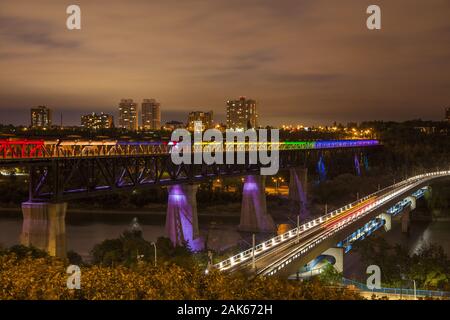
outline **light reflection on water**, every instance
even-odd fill
[[[450,256],[450,221],[438,221],[427,224],[422,224],[416,223],[412,225],[411,233],[408,237],[397,232],[392,233],[392,235],[386,234],[385,237],[389,242],[394,242],[399,243],[408,247],[411,253],[416,253],[422,246],[432,243],[436,243],[442,246],[447,256]]]

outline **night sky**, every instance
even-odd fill
[[[161,102],[163,120],[186,120],[190,110],[214,110],[217,120],[224,120],[226,100],[244,95],[257,100],[261,124],[328,124],[334,121],[341,122],[371,120],[443,119],[445,106],[450,106],[450,1],[446,0],[340,0],[128,0],[34,1],[0,0],[0,123],[29,124],[29,107],[44,104],[54,109],[56,119],[62,111],[65,125],[78,125],[81,113],[105,111],[117,116],[117,104],[121,98],[132,98],[139,102],[144,98],[155,98]],[[366,7],[375,3],[382,8],[382,31],[369,31],[366,27]],[[82,29],[77,31],[66,30],[66,7],[71,4],[79,4],[82,11]]]

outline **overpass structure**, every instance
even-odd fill
[[[412,177],[369,195],[357,201],[299,226],[218,263],[214,267],[224,272],[243,272],[251,275],[280,276],[287,277],[297,274],[301,268],[306,266],[322,255],[333,256],[335,263],[335,267],[338,271],[343,272],[343,254],[351,249],[352,243],[363,239],[375,230],[384,225],[386,231],[390,230],[392,217],[398,214],[402,214],[402,231],[407,231],[409,226],[409,212],[415,208],[417,199],[423,196],[429,184],[433,180],[446,178],[450,177],[450,170],[423,174]]]
[[[279,152],[279,168],[290,171],[289,197],[294,203],[298,203],[301,211],[306,204],[307,164],[323,163],[323,157],[338,158],[349,157],[349,164],[361,153],[369,153],[373,148],[382,145],[376,140],[344,140],[294,141],[258,143],[234,142],[226,143],[223,152],[233,154],[234,164],[207,164],[203,161],[199,164],[174,164],[171,158],[171,152],[177,152],[177,142],[107,141],[100,141],[16,140],[0,140],[0,167],[27,167],[29,174],[29,200],[21,205],[24,218],[22,243],[44,249],[54,255],[65,256],[64,249],[58,249],[65,233],[65,216],[67,209],[67,201],[76,199],[110,194],[114,192],[167,186],[168,190],[168,201],[166,221],[166,232],[175,245],[187,243],[194,250],[201,249],[202,245],[199,233],[196,198],[199,183],[220,177],[237,176],[244,176],[244,182],[239,230],[257,232],[274,232],[276,228],[273,219],[267,212],[264,177],[259,175],[262,165],[249,162],[250,153],[255,147]],[[191,159],[195,158],[195,153],[209,147],[210,143],[206,142],[192,148]],[[243,163],[236,161],[240,153],[245,155]]]

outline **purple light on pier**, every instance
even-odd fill
[[[168,234],[174,245],[180,245],[185,243],[194,251],[200,251],[203,247],[203,242],[199,235],[196,201],[196,194],[197,186],[191,185],[174,185],[169,187],[166,228]]]

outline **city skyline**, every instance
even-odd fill
[[[329,1],[244,1],[187,2],[182,4],[169,1],[162,3],[137,2],[131,7],[117,1],[109,1],[107,7],[86,1],[79,1],[83,16],[82,30],[70,31],[65,28],[65,4],[56,4],[52,1],[24,2],[3,1],[1,5],[0,39],[9,45],[0,49],[0,66],[4,76],[0,78],[0,112],[4,123],[23,124],[32,106],[45,105],[52,109],[56,118],[63,113],[65,126],[78,124],[80,115],[94,111],[117,115],[116,102],[125,96],[134,97],[135,101],[154,96],[164,107],[161,121],[184,120],[190,110],[212,110],[219,122],[225,121],[225,104],[228,97],[248,96],[257,100],[261,125],[280,125],[284,123],[303,123],[310,125],[337,122],[373,120],[406,120],[418,118],[442,121],[442,109],[449,105],[450,61],[450,45],[447,41],[450,27],[446,12],[450,9],[448,2],[438,0],[431,3],[401,1],[394,3],[382,1],[383,27],[381,31],[368,31],[365,25],[367,3],[356,1],[336,4]],[[141,19],[148,12],[152,12],[152,19]]]
[[[93,116],[97,116],[105,115],[111,117],[111,122],[114,127],[114,117],[117,116],[118,120],[117,127],[121,128],[120,122],[121,106],[123,102],[131,102],[135,105],[136,111],[136,129],[153,130],[164,127],[163,124],[178,123],[191,127],[192,121],[191,117],[195,114],[199,113],[208,115],[211,118],[205,122],[217,125],[224,125],[230,121],[221,117],[218,119],[212,117],[213,111],[206,112],[202,111],[189,111],[183,114],[180,114],[180,118],[184,118],[188,117],[188,121],[178,121],[173,118],[161,116],[160,103],[153,99],[143,99],[142,104],[135,103],[133,99],[121,99],[118,110],[113,114],[106,113],[102,111],[96,111],[81,113],[76,116],[82,121],[68,124],[63,122],[64,114],[57,114],[60,120],[56,123],[52,123],[51,115],[55,114],[55,110],[46,106],[34,106],[28,109],[28,114],[31,110],[31,123],[21,119],[22,122],[14,125],[23,126],[28,126],[35,127],[40,125],[34,125],[34,120],[33,112],[43,108],[50,112],[50,123],[42,127],[56,126],[83,127],[83,118]],[[151,111],[144,112],[145,104],[156,104],[154,125],[156,125],[153,129],[144,124],[153,117]],[[319,127],[338,124],[343,125],[358,124],[358,122],[347,121],[341,122],[332,121],[334,123],[321,123],[317,125],[306,125],[313,127],[319,126]],[[435,121],[450,121],[450,107],[443,108],[444,117],[436,119]],[[306,124],[299,122],[289,122],[286,124],[280,124],[278,127],[288,128]],[[407,119],[410,121],[420,120],[425,121],[434,121],[426,119]],[[227,104],[238,102],[240,100],[228,100]],[[227,113],[229,116],[229,105],[226,105]],[[230,123],[228,127],[233,129],[234,125]],[[7,123],[0,123],[2,125],[10,125]],[[248,100],[257,103],[256,100]],[[247,97],[240,97],[241,100]],[[174,114],[169,111],[168,114]],[[143,115],[147,112],[147,116]],[[136,131],[134,129],[130,131]],[[257,127],[262,127],[258,125]]]

